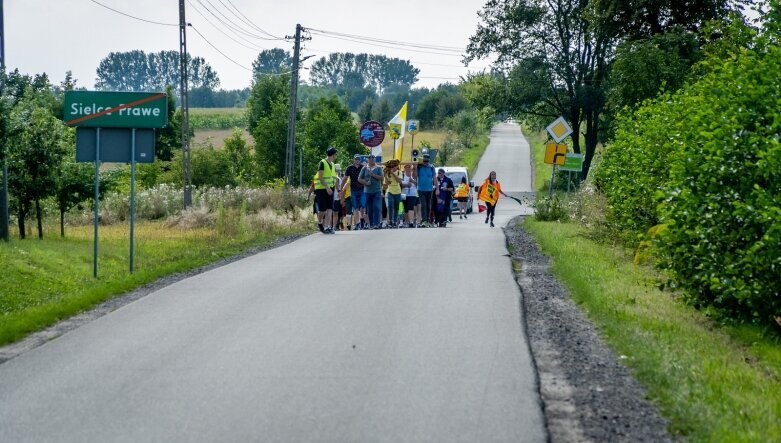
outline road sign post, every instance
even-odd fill
[[[98,235],[99,215],[99,186],[100,178],[99,174],[100,170],[100,128],[97,128],[96,133],[96,137],[95,144],[96,142],[95,157],[95,172],[94,207],[94,234],[93,277],[97,279],[98,265],[98,245],[99,239]]]
[[[153,128],[162,128],[168,124],[167,97],[165,93],[147,92],[117,92],[69,91],[65,93],[63,121],[68,125],[77,127],[76,138],[76,161],[95,161],[95,196],[93,277],[97,278],[98,263],[99,227],[99,199],[100,161],[130,163],[131,169],[129,271],[133,274],[134,264],[135,186],[136,162],[153,162],[155,148]]]
[[[131,183],[130,194],[131,192],[130,201],[130,241],[129,248],[130,252],[129,261],[129,272],[133,274],[134,268],[134,236],[135,214],[135,188],[136,166],[136,129],[133,127],[131,138]]]
[[[567,145],[560,143],[566,138],[571,135],[573,131],[563,116],[561,116],[549,124],[546,129],[554,143],[550,142],[546,144],[546,148],[545,163],[552,164],[552,173],[549,188],[549,199],[552,199],[555,180],[556,165],[561,166],[565,164],[567,152]]]

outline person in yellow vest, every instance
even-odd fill
[[[334,234],[332,215],[334,196],[337,177],[334,164],[337,151],[334,147],[329,147],[326,153],[326,157],[319,162],[315,180],[315,203],[318,209],[318,217],[319,225],[322,225],[322,232],[326,234]]]
[[[506,197],[508,196],[502,191],[501,186],[496,177],[496,171],[491,171],[488,178],[483,183],[480,187],[480,190],[478,196],[478,200],[481,200],[485,202],[487,207],[487,211],[485,223],[489,223],[489,217],[490,219],[490,226],[494,228],[494,218],[496,205],[500,194]]]
[[[467,213],[466,213],[469,191],[469,186],[466,177],[462,177],[460,182],[455,191],[455,197],[458,202],[459,210],[459,219],[467,219]]]

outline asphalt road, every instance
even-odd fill
[[[523,209],[515,201],[502,199],[497,212],[497,228],[489,228],[477,213],[444,229],[397,230],[342,232],[329,236],[317,234],[175,283],[0,365],[0,441],[297,441],[492,441],[543,442],[546,435],[536,381],[521,318],[519,295],[500,226]],[[494,129],[491,144],[473,180],[479,184],[490,170],[496,170],[506,192],[531,191],[528,149],[517,125],[501,124]]]

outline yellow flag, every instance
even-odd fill
[[[397,137],[394,137],[394,158],[401,161],[403,148],[403,138],[405,134],[408,102],[405,102],[400,110],[389,122],[389,127],[391,132],[395,131],[398,132],[398,138],[402,141],[398,143],[396,142]]]

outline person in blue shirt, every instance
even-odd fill
[[[370,155],[368,158],[368,164],[361,170],[358,180],[364,187],[364,193],[366,200],[366,207],[370,224],[372,229],[380,229],[382,196],[381,192],[382,184],[384,177],[382,166],[377,165],[375,156]]]
[[[420,226],[425,227],[430,227],[431,220],[430,215],[432,211],[432,196],[434,188],[438,185],[434,167],[430,163],[430,158],[429,154],[423,154],[422,163],[417,166],[418,194],[422,221]]]
[[[455,188],[453,182],[445,173],[444,169],[441,168],[437,171],[436,220],[438,227],[446,227],[447,222],[450,211],[452,196]]]

